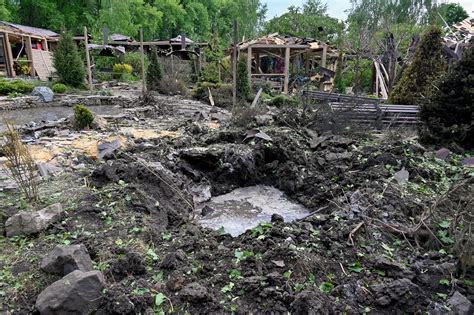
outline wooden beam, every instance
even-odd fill
[[[94,90],[93,89],[93,86],[91,68],[91,64],[90,59],[89,48],[87,32],[87,27],[84,26],[84,36],[85,40],[84,41],[86,58],[86,62],[88,79],[88,86],[90,91]]]
[[[323,47],[321,59],[321,63],[320,66],[326,68],[327,56],[327,45],[324,45]],[[323,91],[324,91],[324,77],[322,77],[320,84],[320,90]]]
[[[252,64],[252,47],[250,46],[248,47],[247,56],[247,66],[248,78],[248,82],[249,86],[251,86]]]
[[[7,56],[5,56],[7,59],[7,63],[6,65],[8,69],[7,68],[7,73],[11,73],[9,74],[13,77],[17,76],[16,75],[13,65],[13,56],[11,48],[11,43],[10,45],[9,37],[8,33],[5,33],[5,49],[7,53]]]
[[[43,50],[48,51],[49,51],[48,43],[46,39],[44,39],[42,40]]]
[[[32,43],[31,38],[29,35],[26,39],[26,50],[28,58],[30,65],[30,75],[34,77],[35,75],[35,69],[33,59]]]
[[[141,28],[140,31],[140,49],[141,63],[142,89],[142,93],[145,94],[146,90],[146,77],[145,70],[144,55],[143,36],[143,28]]]
[[[238,34],[237,29],[238,25],[236,20],[234,20],[233,33],[233,52],[232,57],[233,55],[232,64],[232,68],[233,82],[232,86],[233,92],[233,99],[232,97],[233,109],[234,109],[236,105],[237,99],[236,87],[237,83],[237,64],[238,52],[237,48],[238,40]]]
[[[267,49],[285,49],[289,47],[289,48],[294,49],[309,49],[309,46],[307,45],[296,45],[298,44],[285,45],[265,44],[256,44],[251,46],[254,49],[258,49],[262,48]],[[242,50],[246,48],[241,47],[243,48],[239,48],[239,50]]]
[[[256,107],[257,104],[263,90],[264,89],[260,88],[257,93],[251,105],[251,109],[252,108]]]
[[[284,75],[285,73],[284,82],[284,93],[288,95],[289,93],[289,72],[290,54],[290,47],[286,47],[285,52]]]
[[[256,73],[261,73],[260,64],[260,55],[258,52],[256,55],[255,53],[256,65]]]

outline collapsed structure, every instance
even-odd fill
[[[52,63],[52,54],[49,49],[58,42],[60,35],[50,30],[22,25],[3,21],[0,21],[0,70],[5,76],[12,77],[23,74],[24,75],[38,76],[42,80],[50,79],[55,70]]]
[[[266,36],[241,42],[237,45],[238,53],[246,53],[247,57],[247,62],[248,80],[253,83],[264,82],[268,83],[288,94],[292,89],[292,87],[313,81],[320,82],[320,89],[324,91],[332,90],[338,56],[338,52],[336,48],[323,42],[310,38],[305,38],[290,36],[282,36],[277,33],[273,33]]]

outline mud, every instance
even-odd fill
[[[217,112],[209,106],[175,98],[161,99],[169,108],[149,118],[138,118],[139,129],[177,131],[174,137],[131,137],[129,145],[102,161],[85,161],[91,172],[85,188],[89,193],[74,200],[67,219],[46,231],[49,235],[78,234],[71,242],[85,244],[98,268],[105,273],[107,285],[98,314],[128,314],[157,312],[198,314],[223,313],[361,314],[446,313],[447,299],[456,291],[474,302],[473,269],[456,246],[469,247],[471,239],[455,221],[461,214],[472,213],[473,177],[461,161],[469,152],[454,153],[444,162],[432,156],[438,148],[421,147],[412,136],[366,133],[353,135],[311,126],[306,117],[286,115],[287,109],[267,111],[276,123],[260,124],[252,120],[246,128],[231,124],[229,113],[221,109]],[[31,311],[37,291],[28,291],[26,304],[14,299],[9,300],[9,310]],[[271,137],[272,141],[261,139],[244,140],[246,131],[257,127]],[[49,239],[32,239],[31,253],[53,245]],[[392,176],[404,167],[409,173],[409,182],[400,186]],[[255,186],[272,191],[275,195],[268,200]],[[244,198],[239,194],[250,191],[259,202],[256,210],[253,198]],[[156,306],[154,298],[161,293],[167,297],[162,304]],[[235,228],[242,220],[250,229],[243,233]],[[120,121],[121,128],[133,126],[135,119]],[[280,198],[282,193],[293,203],[287,207]],[[259,215],[267,222],[275,212],[272,222],[258,225]],[[251,213],[252,219],[241,218],[241,212]],[[212,221],[212,229],[201,225],[207,220]],[[230,219],[226,221],[216,220],[223,213]],[[219,226],[231,223],[223,232]],[[457,218],[453,209],[460,209]]]

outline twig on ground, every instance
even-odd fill
[[[349,235],[348,242],[350,241],[350,243],[353,247],[355,245],[353,239],[354,234],[364,225],[364,221],[361,222],[351,231]]]

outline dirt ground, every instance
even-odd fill
[[[473,217],[474,170],[461,162],[472,153],[452,150],[445,159],[437,158],[437,148],[424,147],[417,142],[415,131],[406,128],[374,131],[362,126],[335,127],[317,111],[302,113],[300,109],[259,109],[257,118],[246,112],[237,123],[228,110],[181,98],[157,96],[152,104],[140,104],[148,110],[134,112],[110,121],[102,130],[67,134],[68,140],[61,138],[61,130],[71,130],[65,125],[41,131],[31,146],[41,152],[47,148],[54,153],[41,155],[45,159],[62,167],[64,171],[40,182],[41,203],[32,207],[39,208],[57,202],[62,203],[68,215],[42,233],[29,237],[0,238],[0,311],[15,314],[35,313],[34,304],[38,293],[58,278],[44,274],[39,268],[42,256],[58,244],[85,244],[97,268],[104,273],[107,285],[97,314],[223,313],[362,314],[448,313],[453,311],[448,301],[456,291],[474,303]],[[275,215],[271,223],[260,225],[237,237],[201,227],[197,222],[196,186],[210,185],[212,197],[257,183],[276,187],[312,211],[305,219],[288,223]],[[2,222],[21,209],[31,208],[17,191],[0,191]],[[94,145],[111,137],[121,137],[123,148],[101,160],[87,150],[84,137],[92,139]],[[271,138],[247,137],[248,131],[256,128]],[[399,177],[402,168],[410,173],[407,181]]]

